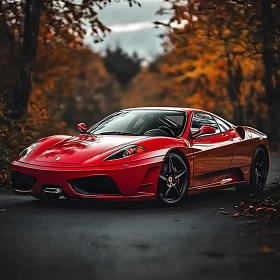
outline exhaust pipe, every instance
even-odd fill
[[[47,187],[43,189],[44,193],[53,194],[60,194],[62,193],[62,189],[58,187]]]

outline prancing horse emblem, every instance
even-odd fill
[[[62,158],[60,157],[58,157],[57,156],[56,161],[58,161]]]

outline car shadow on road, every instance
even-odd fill
[[[113,210],[111,211],[120,210],[150,210],[152,209],[161,211],[167,209],[172,211],[172,209],[181,210],[187,210],[188,208],[195,209],[200,208],[202,204],[205,207],[210,207],[214,205],[218,206],[218,202],[232,202],[233,205],[241,200],[245,200],[250,198],[250,194],[241,194],[236,192],[234,188],[230,189],[214,191],[192,195],[185,198],[177,205],[164,205],[160,204],[155,201],[137,202],[125,202],[103,201],[93,200],[87,199],[73,200],[69,200],[64,198],[54,201],[42,201],[34,198],[20,203],[22,208],[22,206],[34,208],[34,207],[39,208],[52,209],[50,208],[65,210],[69,209],[92,210]]]

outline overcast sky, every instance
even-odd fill
[[[88,44],[96,51],[103,51],[108,45],[113,47],[118,44],[128,52],[131,53],[135,51],[142,57],[149,60],[163,50],[161,46],[162,40],[157,36],[165,31],[161,28],[155,29],[153,22],[157,20],[162,21],[168,19],[168,16],[163,16],[155,15],[156,12],[160,7],[164,0],[139,0],[143,7],[139,7],[135,5],[131,8],[128,3],[122,2],[112,4],[99,13],[99,17],[105,24],[111,28],[112,32],[106,36],[104,42],[100,43],[92,43],[92,38],[87,37],[85,41]]]

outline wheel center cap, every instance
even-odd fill
[[[168,182],[171,183],[173,182],[173,177],[171,176],[168,177]]]

